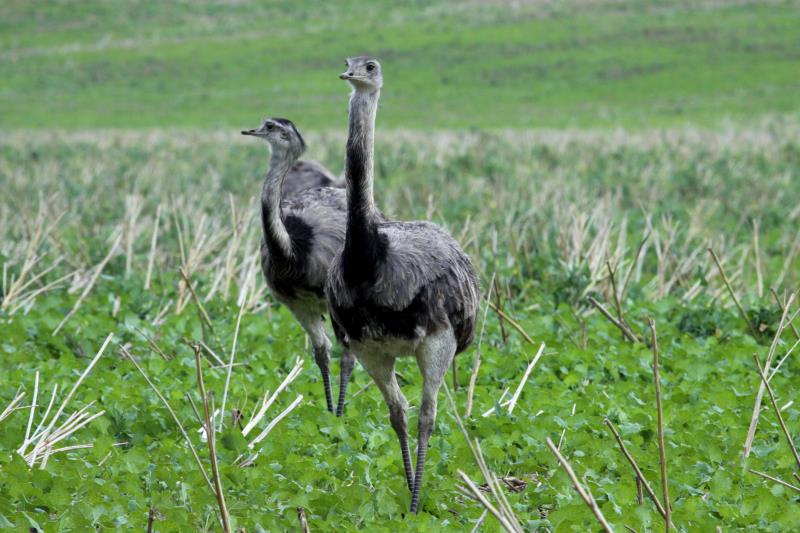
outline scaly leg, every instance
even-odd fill
[[[412,491],[414,481],[408,443],[408,428],[406,411],[408,403],[397,383],[394,371],[395,359],[387,356],[358,353],[358,357],[360,362],[379,388],[389,409],[390,419],[391,424],[397,435],[400,444],[407,484]]]
[[[331,347],[331,343],[327,336],[324,317],[315,313],[307,314],[303,314],[295,313],[296,317],[309,337],[313,348],[314,359],[321,372],[324,387],[326,403],[328,411],[334,413],[329,368]]]
[[[330,412],[334,412],[332,397],[331,385],[329,371],[330,354],[329,356],[330,347],[322,345],[324,346],[314,346],[314,355],[315,361],[321,372],[324,387],[327,409]]]
[[[437,411],[437,396],[449,366],[453,359],[457,345],[452,329],[449,328],[426,338],[417,350],[417,362],[423,377],[423,391],[418,423],[417,459],[413,485],[410,512],[415,514],[418,512],[420,493],[424,472],[425,460],[430,438],[434,427]]]
[[[341,361],[340,382],[338,401],[336,409],[336,416],[339,417],[343,415],[346,395],[346,391],[349,381],[355,362],[355,356],[349,349],[345,349],[342,355]]]

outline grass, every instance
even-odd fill
[[[55,128],[244,127],[266,114],[293,117],[302,129],[344,129],[343,85],[337,78],[345,56],[366,52],[378,55],[385,62],[386,82],[380,120],[384,126],[432,130],[552,127],[621,127],[642,129],[691,123],[714,127],[728,120],[744,124],[763,115],[796,113],[800,102],[799,9],[796,2],[653,2],[572,0],[564,3],[523,2],[501,7],[491,2],[444,3],[342,2],[321,4],[304,2],[194,2],[172,3],[129,2],[35,3],[10,0],[0,8],[0,75],[5,83],[0,98],[4,126],[18,128]]]
[[[588,530],[598,525],[545,442],[551,438],[616,531],[627,525],[639,531],[663,528],[663,520],[649,500],[638,506],[633,471],[603,421],[610,418],[653,489],[660,497],[660,473],[652,353],[646,342],[630,342],[588,302],[591,296],[617,317],[615,297],[632,271],[619,307],[637,338],[649,339],[648,316],[657,323],[666,453],[673,520],[679,530],[787,530],[799,520],[793,489],[750,473],[749,468],[792,484],[796,465],[774,413],[762,413],[749,459],[741,457],[760,380],[752,356],[765,360],[777,330],[772,369],[796,340],[768,289],[796,291],[799,282],[800,126],[791,121],[763,120],[751,126],[709,130],[693,127],[634,132],[619,130],[423,133],[380,129],[377,142],[378,202],[388,212],[403,218],[430,218],[448,226],[475,259],[486,291],[494,274],[499,296],[490,300],[531,338],[533,345],[499,313],[488,310],[471,415],[464,414],[475,347],[458,360],[460,386],[452,395],[470,437],[478,438],[488,471],[527,483],[519,492],[506,492],[509,507],[526,530]],[[302,371],[246,439],[226,415],[216,446],[221,485],[232,525],[254,531],[297,529],[300,506],[312,530],[367,528],[372,531],[471,529],[482,516],[483,506],[463,493],[460,471],[482,484],[482,474],[447,402],[442,398],[419,517],[405,516],[409,501],[397,447],[380,395],[363,371],[355,371],[346,418],[325,414],[321,384],[298,326],[265,292],[258,268],[257,197],[267,162],[266,147],[226,131],[152,130],[145,131],[5,132],[0,138],[2,188],[13,201],[0,204],[0,253],[4,297],[13,296],[0,312],[0,408],[26,393],[0,427],[0,525],[61,531],[142,530],[152,516],[155,531],[219,530],[217,502],[169,413],[121,349],[131,352],[181,420],[210,478],[209,456],[187,393],[200,408],[193,342],[202,340],[227,362],[242,309],[227,405],[249,421],[267,391],[275,391],[301,355],[306,360]],[[71,400],[70,408],[105,412],[62,443],[93,446],[52,454],[44,469],[32,468],[15,452],[25,434],[35,371],[40,375],[36,424],[54,385],[69,391],[110,332],[115,337]],[[800,411],[790,400],[798,359],[789,356],[769,383],[790,434],[797,431]],[[340,172],[342,137],[337,134],[308,132],[311,155]],[[205,351],[201,362],[210,403],[220,406],[228,371]],[[251,468],[237,467],[249,441],[301,394],[303,399],[262,442]],[[419,404],[420,379],[412,361],[398,366],[411,405]],[[756,333],[750,334],[707,248],[712,246]],[[506,401],[517,389],[542,341],[546,346],[510,412]],[[176,269],[184,266],[209,323]],[[17,292],[8,290],[24,271],[28,280],[54,267]],[[489,514],[481,528],[498,531],[498,522]],[[610,283],[606,261],[617,269],[616,287]],[[152,257],[151,288],[143,289]],[[75,311],[54,336],[53,332],[74,307]]]
[[[234,531],[326,530],[598,531],[601,516],[614,529],[661,530],[669,512],[677,531],[787,531],[799,523],[796,448],[800,411],[791,398],[798,371],[800,260],[800,55],[800,9],[796,2],[573,0],[565,2],[268,2],[7,2],[0,4],[0,192],[0,361],[0,529],[48,531],[217,531],[226,523]],[[314,158],[341,173],[346,89],[336,77],[345,56],[364,52],[379,55],[387,75],[377,133],[377,202],[385,213],[404,219],[431,219],[449,228],[476,262],[483,288],[479,341],[457,361],[459,386],[442,393],[418,517],[410,515],[399,451],[380,394],[360,368],[355,370],[345,419],[325,413],[321,382],[298,324],[269,295],[260,276],[258,198],[267,163],[266,147],[236,133],[267,115],[284,115],[298,122]],[[414,440],[421,381],[412,361],[399,364]],[[651,319],[657,331],[659,369],[654,379]],[[668,485],[670,507],[653,505]],[[640,504],[636,478],[648,482]]]

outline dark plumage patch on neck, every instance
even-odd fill
[[[368,284],[374,282],[376,267],[387,256],[388,240],[377,231],[378,214],[370,210],[371,199],[363,196],[370,193],[364,185],[368,179],[364,149],[351,135],[346,148],[348,188],[348,220],[342,259],[342,272],[344,281],[351,286],[358,286],[363,283]]]
[[[378,232],[375,224],[370,224],[352,231],[349,222],[341,261],[342,275],[345,282],[348,286],[357,287],[364,285],[370,285],[374,283],[378,265],[384,261],[387,255],[388,241],[386,237]]]
[[[314,240],[313,228],[299,217],[292,215],[288,215],[282,220],[291,239],[292,257],[288,258],[278,253],[270,253],[267,257],[263,258],[264,262],[263,266],[268,283],[272,289],[282,297],[290,299],[295,297],[298,289],[309,291],[321,298],[324,297],[324,286],[312,286],[308,284],[306,269]]]

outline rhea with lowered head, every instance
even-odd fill
[[[305,189],[286,199],[284,182],[306,147],[304,140],[292,122],[281,118],[265,119],[259,128],[242,131],[242,134],[261,138],[269,144],[271,152],[270,167],[262,189],[261,206],[263,237],[261,245],[262,270],[267,284],[278,301],[286,305],[311,339],[316,364],[321,370],[328,410],[334,412],[329,371],[331,344],[326,332],[326,304],[324,290],[328,269],[335,254],[343,246],[346,223],[346,197],[344,189],[327,187]],[[335,414],[339,417],[343,411],[346,388],[356,359],[347,348],[342,355],[339,396]]]
[[[347,194],[347,225],[344,245],[330,267],[326,292],[336,333],[357,355],[360,362],[378,386],[389,408],[390,422],[399,439],[408,487],[411,491],[411,513],[417,513],[427,448],[436,418],[438,393],[447,369],[455,355],[467,348],[474,335],[479,295],[477,276],[469,258],[447,232],[433,223],[388,221],[382,219],[375,205],[373,191],[374,128],[378,102],[383,82],[381,67],[377,60],[364,56],[346,60],[347,70],[340,77],[351,84],[348,137],[346,146],[345,175]],[[412,471],[408,445],[407,402],[398,385],[394,370],[396,358],[414,355],[423,379],[422,401],[419,413],[416,470]]]

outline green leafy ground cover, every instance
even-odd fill
[[[474,257],[485,289],[495,273],[504,311],[516,319],[537,344],[531,345],[492,311],[487,314],[472,415],[465,418],[469,434],[479,439],[490,469],[526,481],[527,488],[507,496],[527,530],[586,531],[596,523],[545,445],[547,436],[561,444],[561,450],[584,479],[609,520],[620,531],[625,524],[642,532],[664,527],[651,503],[637,504],[634,476],[602,422],[608,416],[619,429],[650,482],[659,491],[651,349],[622,340],[619,331],[586,302],[592,296],[613,309],[606,260],[633,274],[623,302],[627,320],[645,337],[650,315],[658,324],[673,521],[680,531],[790,530],[800,521],[797,493],[746,472],[749,467],[791,482],[797,467],[771,410],[764,405],[752,455],[741,461],[746,432],[759,379],[752,359],[753,352],[764,360],[781,315],[768,288],[796,290],[799,282],[800,128],[794,122],[766,122],[744,129],[706,131],[696,128],[636,133],[576,132],[418,134],[380,130],[377,158],[379,203],[389,214],[444,222]],[[21,386],[30,400],[36,370],[46,399],[55,383],[64,392],[78,378],[109,332],[116,336],[73,400],[75,410],[93,401],[107,412],[74,435],[65,444],[93,443],[93,447],[53,454],[44,470],[30,468],[15,451],[23,439],[29,411],[21,409],[0,423],[0,528],[43,531],[145,530],[150,509],[154,509],[155,531],[218,530],[216,503],[169,415],[119,348],[126,345],[172,404],[208,468],[208,457],[186,394],[197,397],[194,355],[186,341],[204,339],[203,325],[177,274],[179,265],[186,265],[214,328],[204,334],[224,360],[233,342],[241,289],[247,292],[227,405],[243,411],[246,422],[266,390],[274,390],[300,355],[306,359],[301,376],[278,399],[260,429],[300,393],[303,402],[263,442],[260,456],[251,468],[233,464],[247,443],[228,421],[218,438],[222,482],[234,524],[249,531],[296,530],[296,507],[304,508],[312,530],[471,530],[482,513],[481,505],[461,495],[457,468],[481,478],[443,394],[419,516],[409,516],[399,453],[379,393],[362,370],[355,373],[346,417],[339,420],[323,411],[322,387],[300,330],[282,307],[273,304],[263,291],[256,260],[259,226],[255,201],[266,165],[266,148],[237,137],[234,132],[189,131],[5,133],[0,137],[0,185],[9,200],[0,204],[0,258],[6,299],[41,220],[58,221],[34,249],[41,258],[30,277],[56,264],[27,290],[70,276],[28,302],[23,296],[0,310],[0,406],[5,407]],[[757,331],[753,336],[740,318],[705,248],[711,245],[719,255]],[[343,140],[335,135],[308,135],[311,154],[338,172]],[[540,341],[547,347],[511,415],[497,404],[506,388],[515,390]],[[789,357],[771,382],[781,406],[788,405],[799,370],[796,357]],[[75,304],[97,265],[121,235],[119,244],[85,300],[57,335],[51,333]],[[460,386],[454,398],[463,417],[474,348],[458,358]],[[411,360],[398,366],[411,405],[418,406],[420,378]],[[203,360],[208,386],[219,406],[226,372]],[[143,289],[156,214],[160,210],[151,290]],[[789,429],[796,435],[800,410],[792,403],[782,412]],[[795,335],[787,329],[777,345],[776,360],[789,350]],[[149,348],[139,331],[157,340],[168,361]],[[481,530],[500,530],[490,515]],[[634,260],[639,242],[648,235],[640,260]]]
[[[432,129],[626,126],[638,128],[689,123],[716,125],[729,118],[742,124],[766,114],[796,113],[800,102],[799,9],[796,1],[640,1],[492,2],[286,1],[276,2],[236,1],[159,2],[137,1],[38,2],[7,0],[0,5],[0,118],[6,127],[26,128],[163,127],[238,127],[266,113],[290,116],[306,129],[340,128],[344,121],[338,72],[346,56],[370,52],[384,60],[387,83],[382,99],[381,122],[391,127]]]

